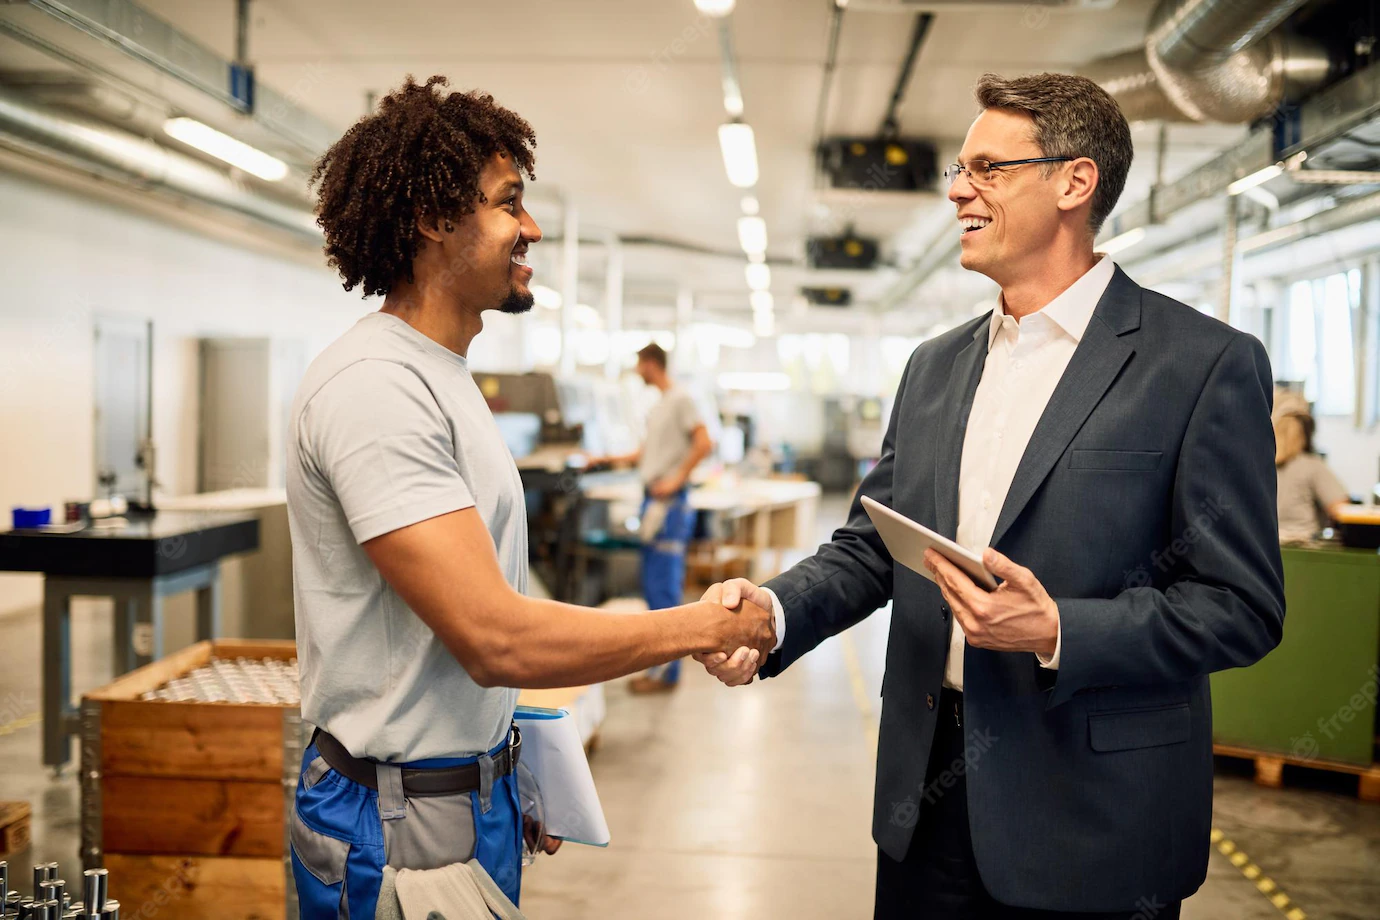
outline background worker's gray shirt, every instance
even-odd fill
[[[479,687],[442,643],[383,578],[359,545],[377,536],[446,513],[475,506],[493,538],[504,577],[519,592],[527,591],[527,529],[521,480],[513,460],[464,360],[392,315],[373,312],[320,354],[308,370],[294,402],[287,474],[303,719],[337,737],[354,756],[394,761],[472,755],[494,748],[505,736],[516,704],[517,690]],[[456,559],[455,591],[464,591],[465,561]]]
[[[1350,495],[1320,455],[1304,452],[1277,467],[1279,530],[1282,538],[1310,536],[1331,525],[1327,510],[1334,504],[1348,500]]]
[[[649,411],[646,423],[646,434],[639,467],[640,476],[644,483],[651,484],[676,470],[689,454],[693,444],[692,434],[697,427],[704,423],[692,396],[681,388],[674,386],[665,392]]]

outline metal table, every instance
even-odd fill
[[[105,596],[114,599],[113,662],[115,677],[162,657],[163,598],[188,591],[197,592],[197,640],[220,638],[220,559],[259,547],[259,525],[255,517],[237,513],[203,512],[163,512],[151,517],[132,517],[121,527],[90,527],[71,533],[0,531],[0,571],[41,572],[45,575],[43,613],[43,691],[44,763],[58,768],[70,761],[70,736],[79,731],[79,715],[71,700],[70,607],[74,596]]]

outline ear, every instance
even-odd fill
[[[1080,157],[1071,163],[1064,177],[1064,185],[1059,198],[1058,206],[1061,210],[1070,211],[1089,205],[1100,180],[1100,176],[1097,165],[1090,157]]]
[[[416,224],[417,230],[422,237],[433,242],[440,242],[444,239],[444,234],[439,227],[437,218],[433,216],[431,217],[418,217]]]

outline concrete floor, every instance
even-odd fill
[[[727,691],[691,662],[676,693],[657,698],[631,697],[622,681],[608,687],[608,717],[592,764],[614,840],[607,850],[570,845],[553,857],[541,857],[525,878],[523,908],[535,920],[735,918],[868,918],[876,853],[869,836],[873,766],[869,735],[875,731],[887,622],[884,610],[842,637],[829,641],[778,679]],[[1214,825],[1292,900],[1305,917],[1376,920],[1380,911],[1380,807],[1354,798],[1354,781],[1286,774],[1287,789],[1256,788],[1247,773],[1223,763],[1216,784]],[[0,799],[24,799],[34,806],[33,847],[10,860],[12,877],[27,878],[33,861],[55,860],[77,874],[78,794],[75,776],[53,777],[40,766],[40,728],[23,719],[39,707],[37,610],[0,618],[0,648],[7,652],[0,670]],[[1227,858],[1214,850],[1205,887],[1185,904],[1185,920],[1274,920],[1285,915]],[[74,611],[74,673],[78,691],[109,681],[108,611],[93,602]],[[830,526],[845,513],[837,500],[821,508],[821,522]]]

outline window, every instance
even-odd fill
[[[1356,269],[1290,285],[1284,327],[1285,336],[1276,349],[1276,376],[1286,380],[1303,382],[1305,398],[1314,403],[1318,415],[1352,415],[1355,409],[1356,379],[1353,321],[1353,312],[1360,304],[1360,271]]]

